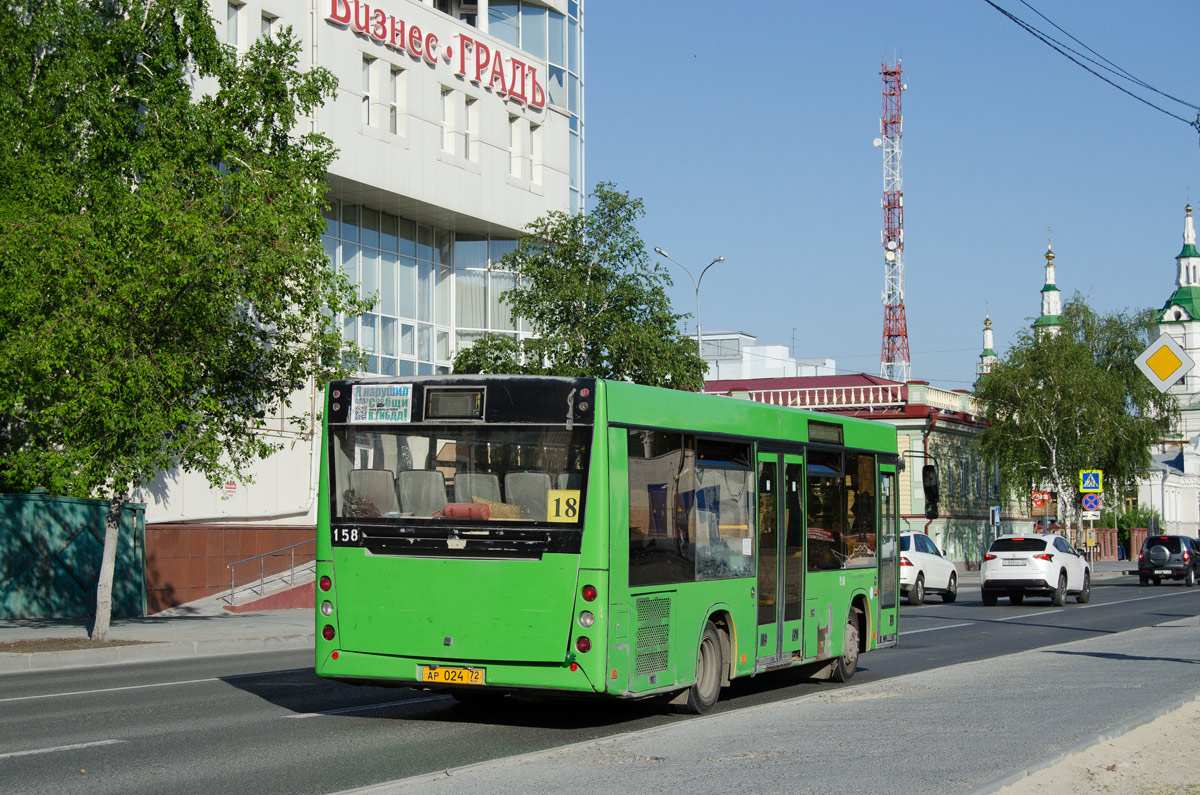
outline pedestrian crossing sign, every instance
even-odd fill
[[[1099,493],[1103,491],[1102,484],[1102,479],[1103,473],[1099,470],[1080,470],[1080,484],[1079,491],[1082,493]]]

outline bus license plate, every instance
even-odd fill
[[[1022,559],[1006,559],[1002,562],[1004,566],[1022,566],[1026,565],[1026,561]]]
[[[483,668],[467,668],[440,666],[421,666],[421,681],[425,682],[443,684],[460,684],[481,685],[485,684]]]

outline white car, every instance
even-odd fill
[[[927,592],[938,592],[945,603],[955,602],[957,594],[957,570],[954,564],[946,559],[933,541],[923,533],[901,533],[900,581],[901,593],[906,596],[909,604],[916,605],[923,604]]]
[[[996,538],[983,558],[980,575],[982,599],[984,606],[994,606],[999,596],[1006,594],[1013,605],[1021,604],[1026,595],[1048,596],[1054,605],[1062,605],[1067,595],[1073,595],[1078,603],[1087,603],[1090,599],[1090,562],[1063,537],[1053,534],[1033,535],[1006,535]]]

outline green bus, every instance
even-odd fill
[[[318,517],[315,667],[320,676],[351,683],[416,687],[448,692],[467,702],[505,694],[599,695],[629,699],[662,696],[686,712],[705,713],[731,680],[791,666],[814,678],[849,680],[862,652],[896,644],[898,633],[898,456],[893,425],[733,399],[589,378],[453,375],[334,381],[327,386]]]

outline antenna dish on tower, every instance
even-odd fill
[[[873,141],[873,145],[874,147],[878,147],[882,146],[882,139],[877,137]]]

